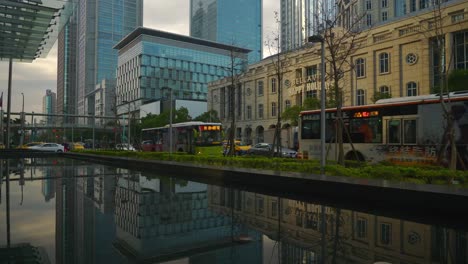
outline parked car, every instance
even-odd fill
[[[64,152],[67,152],[71,150],[71,145],[69,143],[65,142],[60,144],[63,146],[64,146]]]
[[[118,151],[119,150],[135,151],[137,150],[132,146],[127,143],[122,143],[124,144],[116,144],[115,147]]]
[[[155,151],[154,142],[153,140],[146,140],[141,142],[141,150],[144,151]]]
[[[236,140],[235,143],[235,155],[238,156],[247,154],[249,149],[251,148],[251,145],[246,144],[238,140]],[[227,155],[229,151],[229,146],[227,143],[227,141],[224,141],[223,144],[223,155]]]
[[[72,143],[71,145],[71,149],[74,150],[84,150],[85,148],[84,149],[84,144],[79,142],[75,143]]]
[[[273,154],[273,156],[279,156],[276,147],[274,149],[273,148],[273,144],[269,143],[257,143],[249,149],[247,153],[250,155],[254,155],[269,156],[271,155],[271,150],[273,149]],[[297,151],[285,147],[281,147],[280,152],[281,150],[281,156],[283,157],[292,158],[296,158],[297,156]]]
[[[31,143],[24,144],[17,147],[19,149],[29,149],[30,147],[40,145],[46,143],[44,142],[29,142]]]
[[[56,143],[46,143],[38,145],[37,145],[30,147],[29,148],[29,149],[34,150],[46,151],[53,152],[65,152],[65,150],[64,146]]]

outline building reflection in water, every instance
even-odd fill
[[[29,181],[41,180],[38,190],[44,197],[43,204],[55,201],[55,263],[107,263],[160,262],[178,260],[193,263],[370,263],[381,261],[392,263],[468,263],[468,251],[467,234],[465,230],[457,230],[328,206],[193,182],[167,177],[150,175],[118,168],[86,163],[74,160],[27,159],[23,161],[0,161],[2,199],[0,205],[5,209],[7,221],[10,216],[8,186],[12,184],[19,190],[28,187]],[[14,202],[17,209],[28,205],[28,191],[25,191],[25,206]],[[10,247],[10,226],[7,224],[6,241]],[[12,233],[12,247],[17,246],[14,229]],[[11,175],[11,182],[6,181],[7,175]],[[34,242],[33,247],[43,246]]]
[[[261,232],[277,243],[279,263],[372,263],[380,261],[391,263],[468,263],[468,255],[467,233],[408,221],[315,204],[264,195],[243,191],[233,191],[228,188],[216,186],[210,186],[208,190],[209,207],[214,211],[231,216],[251,228]],[[229,204],[235,204],[234,209]]]

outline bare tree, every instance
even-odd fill
[[[345,87],[344,77],[346,72],[352,71],[352,63],[350,60],[351,55],[363,46],[369,30],[364,31],[363,20],[366,14],[346,14],[349,10],[342,8],[335,8],[332,10],[327,10],[322,6],[322,15],[316,19],[319,21],[320,28],[315,29],[322,37],[327,53],[325,60],[327,65],[330,66],[326,70],[326,78],[330,84],[327,93],[331,93],[336,104],[337,111],[336,116],[336,142],[338,146],[338,163],[344,166],[344,158],[343,137],[345,128],[342,116],[342,109],[346,85]],[[346,17],[346,22],[343,22],[343,17]]]
[[[228,150],[227,156],[233,156],[236,154],[235,149],[235,141],[236,119],[236,111],[237,107],[236,95],[236,91],[240,91],[241,87],[241,81],[240,81],[242,74],[245,70],[246,66],[246,60],[243,58],[241,49],[237,48],[232,44],[231,47],[229,56],[230,60],[229,65],[225,68],[227,72],[228,76],[229,83],[228,87],[229,100],[228,107],[229,111],[229,115],[231,119],[231,125],[229,130],[228,141]]]
[[[282,121],[281,117],[282,109],[282,99],[283,77],[285,73],[288,66],[288,61],[285,53],[280,52],[281,48],[280,29],[281,22],[279,16],[278,12],[275,11],[275,20],[277,27],[276,31],[272,33],[273,39],[269,39],[266,44],[269,50],[270,54],[274,54],[270,56],[274,70],[274,74],[276,79],[277,89],[277,109],[276,113],[277,119],[275,130],[273,143],[273,147],[271,151],[272,156],[276,149],[277,156],[281,157],[281,148],[282,142],[281,135]]]

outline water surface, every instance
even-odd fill
[[[210,185],[178,178],[176,169],[173,175],[167,176],[93,164],[80,161],[56,158],[0,160],[0,169],[2,173],[0,215],[0,263],[5,263],[5,252],[12,252],[22,246],[41,252],[43,263],[284,263],[371,263],[381,261],[392,263],[468,263],[466,226],[456,230],[442,223],[435,225],[407,220],[404,216],[394,217],[308,202],[314,199],[294,200],[282,198],[281,194],[269,195],[241,190],[218,185]]]

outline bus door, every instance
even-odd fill
[[[406,115],[404,116],[391,116],[383,117],[383,139],[384,144],[391,145],[417,145],[418,125],[418,117],[415,115]]]

